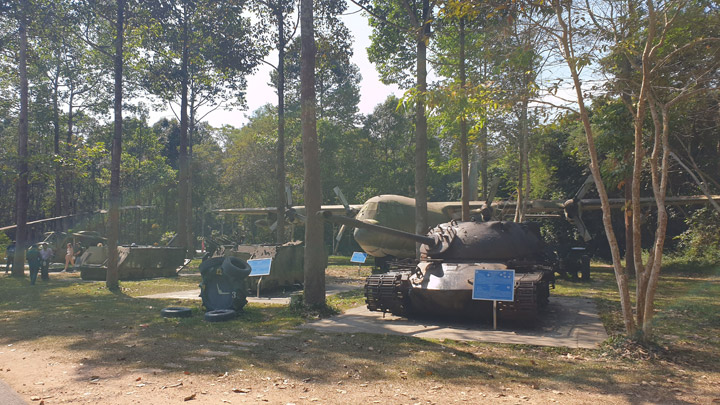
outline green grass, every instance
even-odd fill
[[[653,336],[649,345],[660,352],[661,357],[684,363],[706,366],[711,370],[720,372],[720,299],[720,265],[671,258],[665,262],[661,274],[661,279],[655,299],[656,314],[653,320]],[[599,312],[608,333],[615,336],[610,343],[619,341],[619,335],[624,333],[624,326],[620,310],[619,296],[612,267],[595,264],[592,269],[592,281],[586,282],[559,280],[556,290],[551,294],[570,296],[582,296],[593,297],[598,307]],[[635,280],[631,277],[629,288],[633,297],[635,290]]]
[[[612,268],[594,264],[591,282],[559,280],[551,295],[592,297],[598,305],[605,326],[613,336],[604,347],[593,350],[430,340],[403,336],[356,334],[325,334],[303,329],[292,335],[282,333],[308,321],[303,315],[284,306],[248,304],[240,317],[230,322],[208,323],[203,320],[199,301],[167,300],[140,298],[149,294],[198,288],[199,276],[188,270],[191,275],[170,279],[122,282],[120,292],[109,292],[102,282],[84,282],[76,275],[51,275],[52,280],[30,286],[28,280],[0,277],[0,319],[4,323],[0,344],[22,342],[59,350],[88,364],[116,365],[120,367],[166,367],[171,363],[181,363],[188,372],[210,374],[240,368],[262,375],[292,375],[320,382],[353,381],[401,382],[407,379],[441,381],[458,385],[471,384],[479,379],[497,384],[515,384],[561,390],[569,386],[590,392],[627,392],[639,390],[651,381],[660,401],[672,401],[676,384],[700,392],[711,391],[720,381],[720,266],[695,266],[691,264],[670,262],[663,273],[656,301],[658,313],[655,318],[656,346],[650,349],[626,344],[618,333],[622,332],[617,290]],[[341,263],[342,259],[335,259],[328,271],[328,280],[335,282],[357,282],[369,274],[369,269]],[[362,290],[358,289],[330,297],[328,306],[340,311],[365,303]],[[166,306],[188,306],[195,314],[188,319],[164,319],[159,311]],[[204,350],[227,351],[230,355],[218,358],[213,362],[183,362],[184,358],[202,355]],[[255,337],[266,334],[280,335],[281,339],[248,348],[241,347],[242,342],[259,342]],[[652,350],[653,356],[639,356],[634,353]]]

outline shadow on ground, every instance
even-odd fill
[[[660,362],[643,362],[605,357],[605,349],[596,350],[544,348],[522,345],[503,345],[431,340],[411,337],[360,333],[328,333],[294,329],[304,321],[284,306],[249,305],[239,319],[223,323],[203,322],[198,302],[171,300],[155,300],[135,298],[125,293],[113,293],[106,290],[103,283],[54,280],[31,288],[26,280],[3,278],[0,282],[1,309],[3,325],[1,343],[33,342],[66,350],[84,365],[78,370],[77,379],[87,379],[98,368],[178,370],[213,375],[240,368],[274,376],[280,375],[322,383],[331,383],[345,379],[375,382],[399,381],[408,378],[446,381],[453,384],[508,382],[561,389],[569,387],[595,393],[611,393],[624,396],[629,403],[645,403],[642,394],[646,389],[656,401],[683,403],[670,386],[642,386],[641,381],[674,378],[681,382],[685,390],[707,389],[692,379],[686,379]],[[717,350],[702,353],[677,351],[675,360],[687,370],[720,371]],[[166,319],[159,316],[162,307],[180,305],[192,307],[195,315],[186,319]],[[703,355],[706,360],[699,364],[688,362],[688,356]]]

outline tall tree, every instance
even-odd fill
[[[16,185],[16,244],[14,262],[12,273],[13,277],[24,277],[25,248],[28,243],[27,220],[27,215],[29,199],[28,190],[28,102],[28,83],[27,60],[28,41],[27,34],[30,15],[30,5],[28,0],[22,0],[16,10],[18,25],[18,72],[20,83],[20,106],[18,132],[18,142],[17,146],[18,160],[17,168],[18,178]]]
[[[116,30],[114,45],[114,126],[111,156],[111,171],[109,215],[108,250],[108,267],[106,279],[106,285],[109,290],[117,290],[119,286],[118,264],[119,258],[117,250],[120,224],[119,211],[121,197],[120,190],[120,171],[122,151],[122,136],[123,128],[122,107],[123,85],[123,51],[125,27],[125,12],[126,5],[125,0],[116,0],[116,18],[115,22]]]
[[[322,219],[314,214],[320,210],[322,201],[322,192],[319,159],[319,149],[317,135],[315,89],[315,63],[316,51],[314,34],[313,5],[313,0],[301,0],[301,114],[304,170],[304,194],[305,206],[308,214],[305,231],[304,278],[304,295],[305,303],[310,306],[324,305],[325,301],[325,277],[326,255],[324,248],[324,228]]]
[[[74,4],[69,1],[57,1],[46,6],[48,17],[39,29],[42,40],[38,42],[36,62],[37,68],[44,77],[42,85],[48,89],[52,112],[54,168],[54,183],[55,197],[53,213],[56,217],[77,210],[77,199],[72,198],[76,187],[82,187],[72,181],[77,177],[72,175],[74,167],[70,162],[79,142],[76,132],[76,121],[89,113],[104,113],[110,108],[110,69],[103,59],[105,55],[101,52],[97,52],[81,38],[90,33],[90,25],[81,7],[73,8]],[[63,123],[68,127],[61,136]],[[62,222],[57,221],[58,228],[63,226]],[[60,148],[64,138],[65,148]]]
[[[629,335],[634,335],[638,327],[642,340],[649,339],[652,333],[652,321],[654,314],[654,298],[658,285],[667,226],[668,215],[665,207],[668,179],[672,110],[679,102],[712,89],[713,77],[717,77],[720,61],[718,54],[720,37],[697,37],[685,35],[691,26],[678,26],[687,14],[696,14],[700,9],[701,21],[717,18],[717,12],[712,13],[704,4],[680,1],[658,2],[646,0],[644,5],[643,35],[636,39],[635,49],[643,49],[636,55],[640,62],[634,67],[637,72],[638,91],[634,95],[633,116],[634,144],[632,182],[633,240],[635,268],[637,282],[635,319],[632,312],[626,272],[621,263],[617,241],[612,226],[607,194],[599,168],[599,160],[594,141],[594,134],[584,102],[585,96],[580,74],[582,70],[592,59],[594,49],[580,46],[590,33],[594,33],[577,18],[585,12],[595,24],[599,21],[614,22],[617,10],[613,8],[584,9],[585,4],[553,2],[552,7],[556,16],[558,30],[553,32],[561,48],[561,52],[572,76],[584,129],[591,157],[591,169],[601,199],[605,229],[611,249],[626,330]],[[643,172],[650,173],[650,183],[657,210],[654,238],[647,262],[643,263],[640,206]],[[698,20],[690,18],[692,26],[701,25]],[[626,17],[633,11],[621,10],[622,17]],[[646,125],[649,113],[652,124],[649,130]],[[688,71],[693,73],[687,76],[682,74]],[[593,37],[589,43],[596,43]]]
[[[383,81],[387,83],[398,83],[401,87],[410,88],[414,75],[415,129],[415,198],[416,210],[415,215],[416,233],[425,234],[427,227],[428,141],[426,107],[427,85],[427,50],[431,35],[431,24],[433,20],[436,1],[426,0],[395,0],[387,2],[363,0],[352,1],[370,14],[370,24],[373,28],[372,44],[368,52],[371,61],[375,63]],[[419,256],[419,243],[416,251]]]
[[[144,84],[153,93],[166,102],[177,102],[179,106],[180,135],[178,161],[178,219],[177,240],[190,251],[195,247],[190,222],[192,217],[191,182],[191,135],[196,122],[203,117],[198,117],[198,109],[202,107],[214,109],[226,101],[242,104],[245,84],[244,75],[253,70],[259,60],[261,53],[250,34],[250,20],[243,15],[244,3],[183,0],[157,0],[149,4],[153,18],[146,36],[146,46],[153,52],[146,62],[148,77]]]
[[[274,24],[265,23],[270,26],[274,25],[274,42],[278,55],[277,65],[272,65],[276,71],[277,113],[277,136],[275,154],[275,190],[277,213],[276,232],[276,242],[280,244],[286,242],[285,213],[287,199],[285,187],[286,181],[286,170],[285,155],[286,151],[285,140],[285,75],[286,53],[288,45],[294,36],[297,29],[297,23],[293,23],[291,18],[297,4],[296,0],[257,0],[258,7],[256,11],[260,17],[266,14],[271,14],[274,19]],[[267,21],[262,17],[260,21]],[[271,27],[266,27],[267,31]]]
[[[444,17],[435,24],[434,58],[433,65],[437,72],[445,79],[436,84],[432,91],[438,99],[433,104],[437,113],[437,118],[443,121],[442,125],[455,141],[460,156],[462,221],[470,221],[470,210],[469,203],[471,199],[477,199],[477,176],[471,184],[470,151],[474,142],[470,137],[471,129],[476,132],[476,125],[485,128],[483,119],[490,100],[478,93],[482,89],[485,81],[478,70],[485,58],[481,51],[489,31],[489,24],[479,18],[469,18],[462,8],[458,10],[452,1],[443,1],[440,13]]]

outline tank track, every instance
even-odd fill
[[[549,283],[544,278],[544,272],[533,272],[531,273],[526,273],[516,276],[515,289],[515,300],[512,302],[503,302],[500,306],[501,311],[510,312],[514,315],[519,316],[535,316],[540,308],[545,307],[549,302]]]
[[[398,316],[407,316],[410,312],[410,306],[408,294],[410,289],[409,274],[398,272],[389,272],[389,273],[370,275],[366,280],[364,289],[365,293],[367,307],[369,311],[389,312]]]
[[[410,272],[390,272],[386,273],[371,275],[366,280],[364,288],[367,307],[369,311],[389,312],[397,316],[410,316],[412,310],[409,298],[409,293],[412,287],[409,280]],[[549,283],[543,272],[522,273],[516,277],[515,292],[515,300],[511,302],[502,302],[499,306],[501,311],[509,315],[520,317],[529,317],[536,316],[539,309],[545,307],[549,302]]]

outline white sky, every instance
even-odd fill
[[[370,114],[376,105],[382,103],[391,93],[399,97],[404,93],[395,85],[388,86],[381,83],[373,65],[368,60],[366,48],[370,45],[369,37],[371,30],[367,22],[367,18],[357,11],[357,6],[349,4],[349,9],[347,14],[341,17],[354,38],[352,62],[358,66],[361,75],[359,112],[363,114]],[[225,125],[231,125],[239,128],[248,122],[248,118],[253,111],[268,103],[276,105],[277,97],[274,87],[269,86],[271,67],[262,63],[256,73],[247,78],[248,83],[246,99],[248,109],[243,111],[238,109],[232,110],[219,109],[212,112],[203,119],[216,128]],[[150,115],[150,122],[153,123],[163,117],[174,118],[173,112],[168,109],[163,111],[153,111]],[[274,64],[277,59],[277,52],[268,56],[268,61]]]

